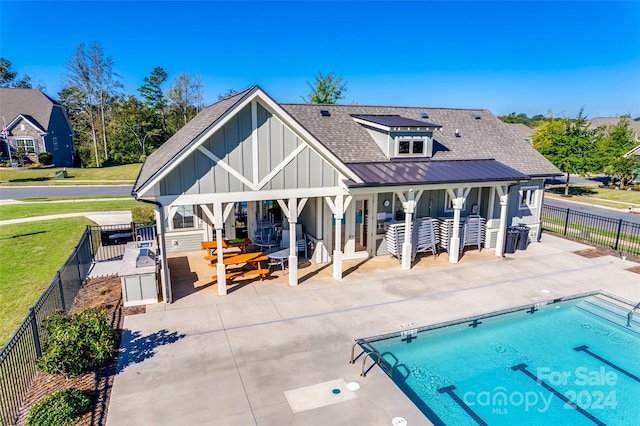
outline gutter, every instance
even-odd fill
[[[157,201],[140,198],[139,194],[132,189],[131,194],[134,199],[139,202],[156,205],[160,220],[160,238],[158,238],[158,244],[160,249],[161,263],[160,276],[162,284],[162,295],[165,303],[172,303],[172,297],[170,277],[169,271],[167,266],[166,247],[164,227],[165,220],[164,215],[164,209],[161,203]]]

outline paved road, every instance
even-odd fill
[[[558,199],[557,198],[545,197],[543,204],[563,208],[568,208],[572,210],[590,214],[612,218],[617,220],[620,219],[630,222],[640,224],[640,214],[634,214],[624,211],[604,208],[591,205]]]
[[[130,196],[132,185],[88,186],[62,186],[58,187],[46,186],[0,187],[0,199],[30,198],[53,197],[96,196]]]

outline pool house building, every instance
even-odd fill
[[[155,204],[163,300],[170,303],[172,295],[167,256],[176,253],[200,250],[202,241],[217,241],[220,248],[224,239],[248,238],[257,243],[289,249],[288,285],[298,285],[298,256],[302,254],[317,263],[332,263],[333,278],[342,279],[344,260],[383,256],[398,257],[398,268],[410,269],[417,253],[447,253],[450,263],[457,263],[465,249],[488,249],[503,257],[508,225],[527,224],[532,242],[539,234],[545,179],[561,172],[487,109],[466,109],[351,105],[279,104],[257,85],[207,107],[145,160],[132,192],[136,199]],[[219,296],[228,293],[223,255],[214,258]],[[269,236],[262,234],[268,223]]]

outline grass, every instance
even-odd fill
[[[4,220],[67,213],[105,211],[129,211],[135,207],[139,207],[143,204],[132,199],[130,200],[112,200],[106,199],[103,201],[88,201],[64,203],[60,202],[48,203],[35,203],[31,202],[22,204],[10,204],[0,205],[0,219]]]
[[[591,204],[624,209],[630,207],[640,207],[640,191],[635,191],[617,190],[605,188],[600,188],[597,183],[589,184],[570,185],[568,194],[573,195],[572,201],[576,201],[587,202]],[[549,185],[547,193],[544,195],[560,199],[565,187],[562,183],[561,185]]]
[[[61,179],[55,179],[55,172],[63,169],[61,167],[37,169],[23,168],[0,168],[0,185],[5,186],[36,185],[76,185],[85,183],[102,184],[120,184],[133,183],[137,177],[142,164],[129,164],[125,165],[97,168],[67,168],[67,178]]]
[[[54,277],[55,273],[64,263],[78,242],[87,225],[93,223],[85,218],[69,218],[0,226],[0,296],[0,345],[4,345],[24,318],[28,311]]]

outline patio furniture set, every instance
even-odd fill
[[[235,278],[241,278],[259,276],[261,281],[269,274],[271,266],[280,266],[283,273],[290,254],[289,241],[289,230],[279,230],[272,222],[260,221],[253,242],[250,238],[222,239],[222,253],[226,279],[231,280]],[[203,258],[209,262],[209,266],[216,267],[218,260],[218,246],[216,241],[202,241],[201,248],[209,253]],[[307,257],[307,243],[306,236],[302,231],[302,226],[298,224],[296,228],[298,239],[296,239],[296,248],[298,252],[303,252]],[[256,252],[247,252],[248,245],[255,245],[261,249]],[[268,261],[268,268],[262,268],[262,261]],[[217,280],[217,275],[213,275],[212,279]],[[276,250],[280,246],[285,247]]]

